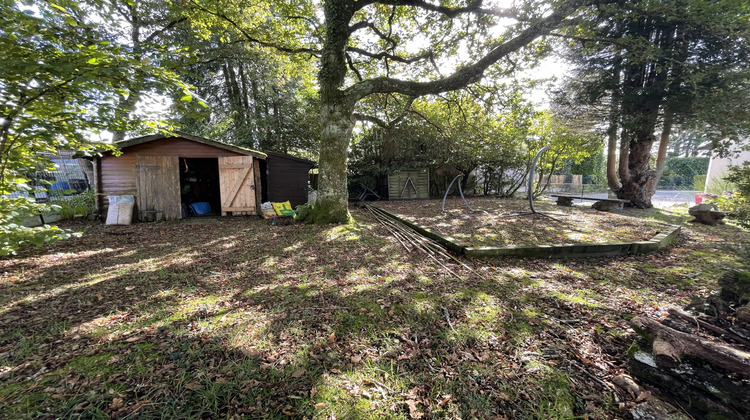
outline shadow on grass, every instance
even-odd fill
[[[697,279],[691,284],[643,283],[644,273],[634,268],[648,261],[631,258],[571,262],[505,260],[473,267],[479,277],[456,265],[450,268],[464,277],[459,281],[423,255],[408,254],[364,214],[357,214],[357,225],[333,227],[298,226],[272,227],[259,219],[223,219],[211,224],[166,223],[135,225],[126,228],[92,227],[85,237],[2,262],[0,325],[0,416],[11,418],[34,417],[117,417],[164,418],[275,417],[408,418],[424,414],[431,417],[571,418],[585,414],[598,418],[615,412],[609,392],[573,374],[568,358],[598,361],[595,353],[624,353],[628,315],[654,306],[648,299],[672,298],[676,286],[689,292],[704,285]]]

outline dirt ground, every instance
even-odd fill
[[[690,224],[685,209],[634,211],[621,215],[603,214],[607,222],[583,226],[600,216],[591,210],[540,205],[541,209],[566,213],[562,223],[539,218],[499,218],[501,214],[523,210],[523,202],[475,203],[492,216],[445,217],[440,211],[440,200],[395,204],[390,210],[417,209],[412,217],[448,224],[469,235],[495,235],[492,244],[574,240],[573,233],[609,241],[618,235],[645,237],[666,223],[684,227],[676,244],[651,255],[561,260],[507,258],[490,261],[443,261],[459,279],[422,254],[408,252],[364,210],[351,208],[355,223],[344,226],[275,225],[250,217],[190,219],[181,221],[112,226],[97,224],[67,224],[84,235],[0,260],[0,418],[460,418],[471,419],[626,418],[634,400],[610,385],[610,378],[627,370],[627,349],[637,340],[628,322],[638,314],[660,319],[668,309],[684,307],[693,296],[706,296],[717,288],[717,279],[728,270],[741,269],[748,260],[750,233],[730,224],[713,227]]]
[[[638,210],[628,208],[621,213],[611,213],[594,210],[585,204],[578,204],[573,207],[560,207],[546,200],[535,201],[535,210],[547,216],[524,214],[530,212],[528,201],[503,199],[487,197],[467,197],[471,211],[460,198],[449,198],[445,204],[446,212],[442,211],[442,200],[377,202],[373,204],[399,216],[462,241],[470,246],[551,245],[640,241],[650,239],[657,233],[664,230],[668,223],[641,218]]]

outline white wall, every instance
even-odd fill
[[[739,165],[746,161],[750,161],[750,151],[742,151],[737,157],[729,158],[723,158],[711,157],[709,164],[704,192],[707,192],[710,187],[714,183],[720,183],[727,170],[730,165]]]

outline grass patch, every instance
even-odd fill
[[[352,210],[355,222],[343,226],[275,225],[254,218],[217,218],[208,223],[175,222],[124,226],[79,225],[86,235],[0,261],[0,418],[233,418],[416,418],[624,418],[609,396],[611,392],[565,362],[570,359],[582,366],[605,366],[590,371],[608,381],[608,366],[623,366],[632,340],[628,318],[686,304],[693,295],[707,294],[725,271],[743,266],[749,233],[730,225],[707,228],[684,223],[686,217],[652,210],[644,212],[626,211],[624,217],[656,223],[684,221],[679,244],[651,255],[553,261],[507,259],[438,263],[423,254],[408,252],[365,211]],[[548,235],[587,235],[578,228],[545,229],[537,222],[536,241]],[[439,201],[406,203],[425,214]],[[526,221],[506,221],[525,236],[531,228]],[[473,229],[473,233],[495,241],[509,236]]]

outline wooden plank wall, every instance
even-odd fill
[[[267,161],[268,200],[272,202],[281,202],[290,201],[292,208],[306,203],[308,198],[307,188],[309,177],[309,171],[312,165],[308,163],[292,159],[281,157],[274,155],[269,155]]]
[[[137,188],[140,193],[137,200],[139,210],[158,210],[163,212],[162,216],[169,220],[181,218],[180,186],[178,157],[172,156],[147,156],[139,155],[137,169]]]
[[[429,173],[426,168],[417,170],[407,170],[394,173],[388,176],[389,200],[422,199],[429,199]],[[408,188],[404,188],[409,178],[410,178],[418,194],[414,194],[414,190],[410,184]]]
[[[216,158],[222,156],[244,156],[238,153],[183,139],[172,138],[159,140],[126,148],[120,156],[106,155],[100,158],[100,183],[99,193],[101,197],[102,211],[105,215],[108,207],[107,195],[137,195],[137,175],[136,168],[138,155],[151,156],[172,156],[190,158]]]

